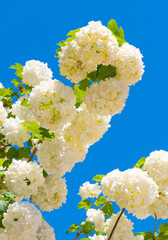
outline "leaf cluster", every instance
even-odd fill
[[[117,22],[115,20],[111,19],[108,23],[108,29],[110,29],[113,34],[117,40],[117,41],[120,47],[121,46],[122,46],[123,43],[126,43],[125,38],[124,32],[122,27],[118,28]]]

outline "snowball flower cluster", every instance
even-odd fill
[[[39,188],[38,192],[36,195],[32,196],[32,200],[35,204],[39,206],[42,211],[52,211],[53,209],[57,209],[61,207],[62,205],[62,203],[66,203],[66,199],[67,191],[65,179],[59,177],[52,175],[54,176],[47,176],[46,179],[45,183],[40,187]]]
[[[92,198],[97,197],[101,194],[101,190],[99,185],[97,184],[99,183],[94,184],[90,184],[90,182],[84,182],[86,183],[82,183],[84,184],[80,187],[78,195],[79,194],[81,196],[82,200],[84,200],[90,197]]]
[[[45,181],[45,178],[43,177],[42,168],[35,162],[28,162],[20,160],[13,160],[7,171],[5,172],[5,176],[4,181],[7,188],[16,195],[17,199],[21,200],[23,197],[28,199],[31,195],[33,195],[37,193],[39,187],[43,185]]]
[[[88,23],[88,26],[81,28],[79,32],[76,33],[76,38],[70,42],[66,43],[66,45],[61,48],[61,52],[59,54],[59,61],[60,71],[61,75],[66,76],[67,79],[71,79],[73,83],[77,83],[86,78],[87,74],[96,70],[98,64],[108,65],[112,63],[115,59],[118,51],[118,44],[116,38],[112,34],[112,32],[99,21],[96,22],[92,21]]]
[[[37,240],[55,240],[55,237],[54,230],[47,222],[43,220],[41,224],[37,230]]]
[[[128,44],[129,43],[124,43],[119,49],[119,50],[117,53],[117,57],[115,63],[113,64],[117,69],[117,73],[116,78],[119,80],[121,80],[126,83],[124,84],[130,85],[134,84],[140,80],[141,80],[142,76],[144,72],[144,66],[142,60],[142,55],[140,52],[140,50],[133,46]]]
[[[26,128],[22,125],[22,123],[23,121],[16,117],[17,118],[12,118],[6,119],[6,120],[3,126],[4,126],[3,131],[2,131],[5,136],[5,138],[8,143],[12,145],[18,145],[19,147],[23,146],[23,143],[29,140],[30,136],[27,132]]]
[[[52,77],[52,72],[48,67],[47,63],[45,64],[42,62],[35,60],[30,60],[29,62],[28,60],[23,68],[23,73],[22,71],[23,79],[23,83],[27,84],[27,85],[35,87],[37,85],[41,83],[39,82],[50,80]]]
[[[89,112],[92,113],[101,115],[105,116],[109,114],[114,115],[121,112],[125,105],[125,102],[128,96],[129,92],[129,88],[126,84],[122,82],[118,82],[117,80],[113,79],[106,79],[105,81],[101,81],[98,83],[92,85],[87,91],[87,95],[84,96],[84,102],[86,105]]]
[[[51,80],[47,81],[43,81],[33,89],[30,95],[29,101],[28,101],[34,114],[35,119],[40,123],[40,125],[51,130],[52,131],[56,130],[56,128],[62,128],[66,123],[71,121],[74,119],[76,112],[74,105],[75,105],[75,96],[72,89],[70,87],[66,86],[59,81],[57,80]]]
[[[9,240],[8,236],[2,227],[1,229],[0,227],[0,239],[5,240]]]
[[[87,218],[86,220],[91,222],[94,223],[95,227],[95,231],[99,231],[101,232],[103,231],[105,218],[103,211],[99,209],[98,210],[94,209],[88,209],[86,215],[87,213]]]
[[[144,172],[140,169],[135,168],[133,169],[129,169],[121,173],[118,169],[113,171],[109,173],[104,177],[103,178],[101,182],[103,195],[106,195],[108,200],[112,201],[116,201],[120,208],[126,208],[128,212],[133,212],[136,216],[137,218],[141,218],[141,219],[145,218],[149,215],[148,210],[148,206],[153,203],[158,195],[158,187],[154,181],[149,177],[148,176],[146,172]]]
[[[4,107],[3,108],[3,103],[4,102],[0,101],[0,126],[1,128],[4,123],[7,117],[7,113]]]

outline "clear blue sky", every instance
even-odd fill
[[[118,1],[108,0],[63,1],[49,0],[7,0],[9,1],[0,0],[0,54],[1,58],[0,65],[0,81],[8,88],[10,81],[14,78],[13,71],[8,67],[16,62],[23,64],[28,60],[34,59],[47,62],[54,73],[55,78],[60,79],[57,61],[54,57],[57,43],[65,38],[66,33],[71,30],[84,26],[91,20],[101,20],[104,25],[112,18],[116,20],[118,24],[122,26],[125,31],[126,41],[134,45],[139,48],[144,56],[145,67],[145,73],[142,81],[131,87],[129,97],[125,108],[121,114],[114,117],[111,122],[111,127],[101,140],[89,149],[90,150],[84,162],[77,164],[70,174],[66,175],[68,190],[67,204],[60,209],[50,213],[44,213],[43,215],[50,224],[54,227],[57,240],[65,240],[74,239],[73,235],[68,236],[65,233],[69,226],[74,223],[79,223],[85,219],[84,211],[77,209],[77,204],[81,198],[77,195],[80,185],[84,182],[90,180],[97,174],[105,174],[116,168],[124,170],[133,166],[137,160],[144,156],[148,156],[151,151],[163,149],[168,151],[168,129],[167,125],[168,121],[168,99],[167,91],[168,87],[167,66],[167,10],[166,1],[162,0],[158,1],[154,0],[122,0]],[[153,226],[154,220],[150,218],[145,221],[138,221],[134,218],[135,223],[134,226],[136,231],[153,230]]]

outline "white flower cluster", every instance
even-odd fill
[[[83,201],[84,200],[88,198],[92,198],[97,197],[101,194],[101,190],[99,185],[97,184],[99,183],[93,184],[88,183],[90,182],[85,182],[85,184],[84,182],[82,186],[80,186],[80,187],[78,195],[80,195]]]
[[[74,105],[75,105],[75,96],[72,89],[70,87],[66,86],[59,81],[57,80],[51,80],[47,81],[43,81],[33,89],[30,95],[29,102],[30,105],[31,103],[31,108],[34,114],[35,119],[40,123],[40,125],[51,130],[52,131],[56,130],[58,128],[62,128],[66,123],[71,121],[74,119],[76,112]]]
[[[0,126],[1,128],[4,123],[7,117],[7,113],[4,107],[3,108],[3,103],[4,102],[0,101]]]
[[[105,240],[107,238],[105,236],[101,235],[94,235],[93,237],[89,237],[90,240]]]
[[[98,114],[104,116],[111,114],[112,116],[122,111],[125,105],[125,102],[128,96],[129,92],[129,88],[125,83],[117,81],[116,79],[106,79],[105,81],[101,81],[98,83],[94,84],[88,89],[87,94],[83,98],[89,112],[91,113]]]
[[[47,63],[45,64],[42,62],[34,60],[30,60],[29,62],[28,60],[23,68],[23,73],[22,71],[23,79],[23,83],[27,84],[27,85],[35,87],[37,85],[41,83],[39,82],[50,80],[52,77],[52,71],[48,68]]]
[[[5,136],[6,141],[10,144],[13,145],[23,146],[23,143],[29,140],[30,136],[25,128],[22,124],[23,121],[16,117],[17,118],[10,118],[5,120],[3,127],[4,125],[2,132]]]
[[[18,200],[20,200],[23,198],[30,198],[31,195],[35,195],[38,191],[38,187],[42,186],[45,182],[45,178],[43,177],[42,168],[35,162],[30,162],[19,160],[13,160],[7,171],[5,172],[5,176],[4,180],[5,184],[9,190],[15,194]]]
[[[2,221],[3,225],[5,228],[4,233],[9,237],[5,239],[14,240],[45,240],[49,239],[53,240],[55,239],[53,229],[46,223],[42,220],[42,216],[39,210],[32,204],[28,202],[16,202],[14,203],[9,205],[9,206],[6,213],[4,213],[4,217]]]
[[[36,195],[32,196],[32,200],[35,204],[39,206],[42,211],[52,211],[53,209],[57,209],[61,207],[62,205],[62,203],[66,203],[66,199],[67,191],[65,179],[52,175],[54,176],[47,176],[46,179],[45,183],[40,187],[39,188],[38,192]]]
[[[94,223],[95,227],[95,231],[99,231],[102,232],[104,227],[105,217],[103,211],[99,209],[98,210],[94,209],[88,209],[86,214],[87,216],[86,222],[87,221],[91,221],[89,222]]]
[[[93,22],[89,22],[88,26],[81,28],[79,32],[76,33],[76,38],[70,42],[66,43],[66,46],[61,48],[61,52],[59,54],[60,71],[61,75],[66,76],[67,79],[71,79],[75,84],[79,82],[86,77],[88,73],[92,72],[97,69],[97,65],[101,64],[105,65],[109,65],[115,60],[118,49],[118,44],[116,38],[114,37],[109,29],[102,25],[100,21],[96,22],[92,21]]]
[[[147,217],[148,216],[148,206],[153,203],[158,195],[158,187],[154,181],[149,177],[148,176],[146,172],[144,172],[140,169],[135,168],[133,169],[129,169],[121,173],[118,169],[113,171],[109,173],[104,177],[103,178],[101,182],[102,187],[102,191],[105,196],[107,196],[107,199],[111,201],[116,201],[120,208],[126,208],[128,212],[131,212],[135,214],[137,218],[141,218],[142,219]]]

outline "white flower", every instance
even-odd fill
[[[69,127],[64,130],[64,138],[69,142],[81,148],[85,146],[88,148],[91,145],[100,140],[100,139],[110,126],[109,123],[111,119],[111,115],[106,116],[102,116],[94,114],[89,113],[84,104],[83,106],[82,104],[81,111],[77,112],[75,119],[74,119]]]
[[[4,88],[3,84],[0,82],[0,88]]]
[[[6,213],[3,214],[4,220],[3,218],[2,222],[5,228],[5,230],[10,240],[36,240],[36,232],[42,221],[42,217],[40,211],[32,204],[28,202],[16,202],[14,203],[9,205]]]
[[[89,237],[90,240],[105,240],[107,238],[105,236],[101,235],[94,235],[93,237]]]
[[[29,140],[30,136],[27,132],[27,131],[23,125],[22,126],[22,121],[18,118],[9,118],[8,120],[7,118],[4,124],[4,127],[2,131],[2,132],[5,136],[6,141],[10,144],[13,145],[23,146],[23,143]]]
[[[117,81],[116,79],[107,79],[104,81],[100,81],[99,83],[93,84],[92,85],[87,91],[87,95],[85,95],[83,99],[85,104],[86,104],[88,110],[92,113],[101,115],[105,116],[109,114],[114,115],[121,112],[125,105],[125,102],[128,96],[129,92],[129,88],[125,83]]]
[[[110,240],[134,240],[134,235],[132,231],[133,227],[133,224],[130,219],[129,221],[126,217],[125,214],[122,214],[122,215],[113,234]],[[106,229],[105,227],[105,232],[107,235],[107,239],[108,239],[115,224],[120,214],[120,212],[119,212],[115,215],[114,213],[111,218],[106,221],[107,225]]]
[[[66,172],[70,172],[74,166],[76,162],[82,162],[85,158],[87,152],[86,148],[81,150],[75,146],[61,138],[56,137],[50,141],[44,141],[39,147],[39,151],[37,152],[38,160],[48,174],[55,174],[58,176],[63,176]]]
[[[60,71],[61,75],[66,76],[67,79],[72,79],[72,82],[77,83],[81,81],[82,79],[86,78],[87,74],[88,73],[92,72],[97,69],[97,65],[101,64],[105,65],[109,65],[115,60],[118,49],[118,44],[116,38],[113,36],[111,31],[106,27],[102,25],[100,21],[96,22],[92,21],[85,27],[81,28],[79,32],[76,33],[76,38],[70,42],[65,44],[67,46],[61,48],[61,52],[59,54]]]
[[[55,237],[54,230],[47,222],[43,220],[37,231],[37,240],[53,240],[57,239]]]
[[[7,113],[4,107],[3,108],[3,103],[4,102],[0,101],[0,127],[2,127],[7,117]]]
[[[0,239],[3,240],[10,240],[8,237],[8,236],[3,228],[0,228]]]
[[[37,194],[38,190],[38,187],[42,186],[45,182],[45,178],[43,177],[42,168],[35,162],[29,162],[18,160],[13,160],[7,171],[5,173],[5,179],[4,177],[5,184],[9,190],[10,191],[16,194],[16,196],[20,201],[23,197],[28,199],[31,195],[36,194]]]
[[[117,69],[117,72],[116,79],[124,81],[127,85],[131,85],[134,84],[140,80],[141,80],[142,76],[144,72],[144,66],[142,60],[142,55],[140,52],[140,50],[131,45],[127,44],[129,43],[124,43],[119,49],[119,50],[117,54],[117,58],[114,65]]]
[[[27,85],[35,87],[36,85],[40,84],[40,82],[49,80],[51,79],[53,74],[51,70],[48,67],[47,63],[45,64],[42,62],[35,60],[30,60],[29,62],[28,60],[23,68],[23,74],[22,72],[23,78],[23,83],[27,84]]]
[[[148,210],[148,206],[153,203],[158,195],[158,187],[154,181],[149,177],[148,177],[147,173],[142,171],[141,169],[136,168],[132,169],[129,169],[121,173],[118,169],[113,171],[109,173],[104,177],[103,178],[101,182],[102,186],[102,190],[103,194],[108,196],[107,199],[111,201],[116,201],[120,208],[126,208],[128,212],[132,212],[137,218],[141,218],[141,219],[145,218],[149,215]]]
[[[138,235],[134,237],[134,240],[144,240],[144,239],[143,235]]]
[[[78,195],[80,195],[82,198],[82,200],[86,199],[90,197],[93,198],[93,197],[97,197],[101,194],[100,185],[99,187],[98,183],[94,184],[90,184],[90,182],[86,182],[80,187]]]
[[[88,209],[86,213],[87,217],[86,221],[91,221],[89,222],[94,223],[95,227],[95,231],[99,231],[101,232],[103,231],[105,218],[103,211],[99,209],[98,210],[94,209]]]
[[[33,196],[32,197],[32,201],[39,206],[42,211],[51,211],[54,209],[59,209],[62,205],[62,203],[66,203],[67,190],[66,185],[65,179],[55,176],[47,176],[44,185],[40,187],[38,192],[37,195]]]
[[[74,106],[75,104],[75,96],[71,87],[66,86],[57,80],[49,80],[51,81],[46,81],[42,82],[33,89],[30,95],[29,102],[34,113],[34,116],[40,124],[42,126],[51,130],[56,130],[56,128],[61,128],[68,122],[72,121],[76,115],[76,111]]]

